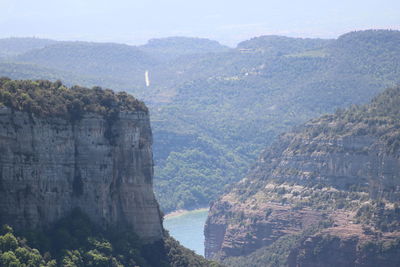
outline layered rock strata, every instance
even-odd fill
[[[371,241],[375,246],[380,246],[392,249],[391,254],[400,251],[400,154],[400,88],[389,90],[375,99],[371,104],[319,118],[280,136],[276,142],[266,149],[249,175],[211,206],[205,229],[205,257],[223,260],[230,257],[246,256],[261,248],[269,246],[284,236],[297,235],[308,229],[315,229],[311,235],[295,245],[286,263],[290,266],[333,266],[341,263],[332,259],[340,259],[341,255],[347,255],[347,266],[369,266],[365,260],[365,250],[358,249]],[[400,263],[400,258],[391,259],[379,252],[373,252],[367,261],[395,266]],[[331,243],[331,260],[322,256],[330,246],[317,245],[318,240],[330,239],[329,235],[338,239]],[[314,265],[306,259],[318,259]]]
[[[152,183],[153,177],[152,136],[148,113],[144,111],[122,111],[115,117],[111,119],[96,113],[85,113],[80,120],[72,121],[55,117],[37,117],[33,114],[15,110],[2,106],[0,112],[0,221],[12,225],[18,229],[34,228],[46,226],[66,215],[74,209],[79,208],[98,224],[104,227],[108,226],[129,227],[148,243],[162,238],[162,226],[158,204],[153,193]]]

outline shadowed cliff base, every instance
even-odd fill
[[[11,227],[4,225],[0,235],[0,266],[34,266],[53,267],[57,266],[82,267],[138,266],[145,267],[212,266],[216,267],[220,265],[206,260],[202,257],[183,247],[165,232],[162,239],[150,244],[145,244],[141,238],[128,228],[116,228],[102,229],[95,224],[80,209],[75,209],[66,217],[56,222],[47,229],[31,231],[19,231],[14,233]]]

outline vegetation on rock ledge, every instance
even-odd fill
[[[79,120],[85,112],[92,112],[104,115],[106,116],[121,111],[141,111],[148,112],[147,108],[144,103],[136,99],[132,96],[124,92],[115,93],[111,90],[98,87],[94,87],[91,89],[78,86],[74,86],[70,88],[65,87],[60,81],[52,82],[45,80],[39,80],[35,81],[27,80],[13,80],[6,78],[0,78],[0,104],[11,108],[14,110],[23,111],[43,117],[53,116],[60,117],[71,120]]]

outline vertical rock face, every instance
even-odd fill
[[[107,119],[103,116],[95,113],[85,113],[81,119],[74,122],[56,117],[49,118],[37,117],[31,114],[2,107],[0,113],[0,222],[10,224],[18,228],[32,228],[45,226],[66,215],[74,208],[80,208],[96,223],[102,226],[114,225],[131,227],[144,241],[151,242],[162,238],[162,228],[158,204],[153,194],[152,181],[153,177],[152,136],[148,113],[143,111],[124,111],[112,119]]]

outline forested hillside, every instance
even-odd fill
[[[337,108],[366,102],[383,88],[394,85],[399,82],[400,64],[399,32],[383,31],[367,31],[346,34],[334,41],[325,42],[323,48],[292,53],[293,47],[285,54],[281,49],[278,55],[265,54],[256,50],[247,50],[230,54],[226,69],[220,71],[215,63],[217,72],[212,76],[187,83],[177,89],[172,102],[152,110],[155,139],[156,172],[158,179],[155,185],[161,201],[166,208],[200,206],[220,193],[223,186],[237,180],[244,175],[262,148],[271,142],[276,135],[316,115],[332,112]],[[314,46],[301,43],[301,47]],[[201,64],[194,64],[198,69]]]
[[[269,36],[257,37],[239,44],[236,49],[229,49],[214,42],[200,39],[170,38],[152,41],[143,46],[133,47],[109,44],[75,43],[68,42],[29,51],[11,59],[12,63],[0,63],[0,75],[6,74],[12,78],[39,78],[43,75],[51,79],[60,73],[64,83],[68,84],[72,80],[86,86],[98,85],[120,89],[128,90],[146,102],[150,108],[154,137],[154,149],[156,177],[155,186],[163,211],[170,211],[179,208],[191,208],[206,206],[222,192],[225,186],[241,178],[253,163],[258,153],[278,134],[312,117],[353,104],[365,103],[383,88],[394,85],[400,81],[400,31],[371,30],[345,34],[334,40],[308,39]],[[149,72],[150,86],[146,87],[144,81],[145,70]],[[43,72],[39,76],[33,68],[39,68]],[[4,64],[12,64],[13,72]]]

